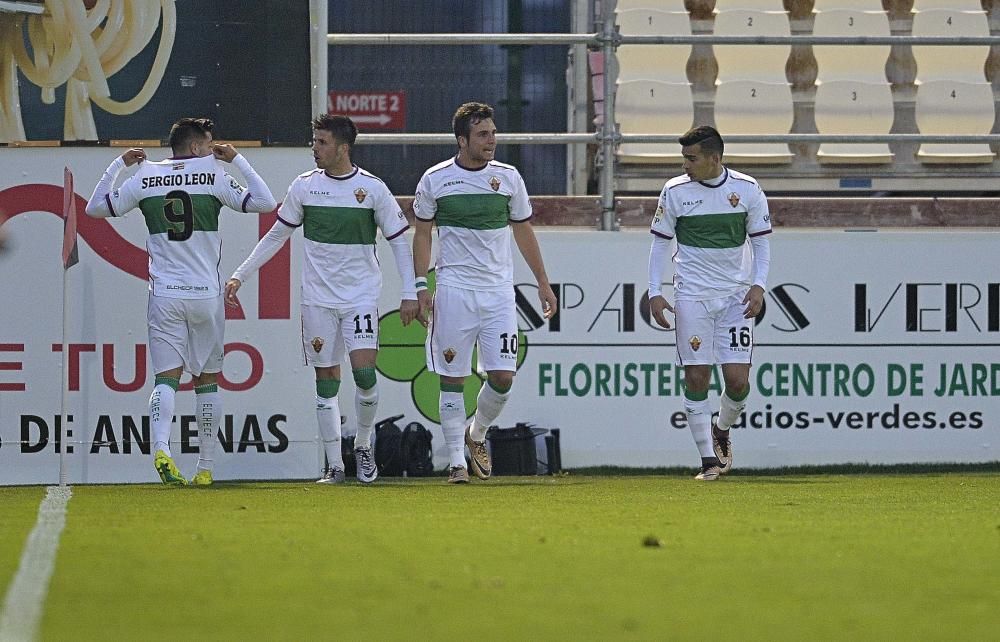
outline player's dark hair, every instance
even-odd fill
[[[173,124],[170,131],[168,142],[174,154],[179,155],[187,152],[187,146],[192,142],[196,140],[202,139],[211,134],[214,128],[214,122],[207,118],[196,118],[186,117],[180,119]]]
[[[492,107],[484,103],[474,102],[468,102],[463,104],[458,108],[453,117],[453,128],[456,139],[462,137],[469,138],[473,126],[486,119],[493,119],[494,115],[494,111]]]
[[[312,121],[312,128],[315,130],[322,130],[329,131],[334,139],[342,143],[347,143],[352,150],[358,133],[357,128],[353,121],[348,116],[336,114],[321,114]]]
[[[679,143],[685,147],[695,145],[700,145],[703,152],[718,154],[721,158],[724,150],[724,143],[722,137],[716,129],[710,126],[698,126],[688,131],[678,139]]]

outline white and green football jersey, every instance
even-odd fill
[[[676,300],[703,300],[723,297],[746,290],[751,284],[752,258],[748,238],[771,233],[771,224],[766,196],[755,179],[748,175],[725,168],[721,181],[713,185],[692,180],[686,175],[676,177],[667,182],[660,195],[657,209],[651,225],[651,233],[666,239],[676,239],[674,286]]]
[[[143,214],[148,231],[147,248],[149,256],[149,289],[155,295],[176,298],[211,298],[221,295],[219,214],[223,206],[243,212],[251,194],[224,170],[222,163],[212,156],[167,159],[162,161],[145,161],[140,164],[136,173],[115,190],[106,195],[106,203],[114,216],[124,216],[137,207]]]
[[[302,303],[327,307],[339,307],[362,304],[376,304],[381,290],[382,276],[376,254],[375,244],[378,230],[389,240],[408,230],[409,224],[388,187],[378,177],[356,166],[353,172],[343,177],[331,177],[322,170],[316,169],[301,174],[292,183],[278,213],[279,220],[292,227],[303,227],[305,243],[302,276]]]
[[[509,221],[527,221],[533,213],[522,177],[515,167],[492,160],[481,170],[462,169],[453,158],[429,168],[419,181],[414,202],[414,214],[422,221],[436,221],[439,237],[436,271],[436,283],[468,289],[487,290],[507,289],[513,287],[513,262]]]

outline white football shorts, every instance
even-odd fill
[[[379,318],[376,304],[364,304],[347,308],[332,308],[313,305],[301,304],[303,350],[306,364],[312,367],[329,367],[340,366],[346,354],[359,349],[378,349],[378,328]]]
[[[478,369],[484,371],[516,371],[518,343],[518,333],[514,290],[481,291],[438,285],[434,299],[433,312],[426,343],[427,368],[437,374],[452,377],[463,377],[471,374],[473,350],[477,345]]]
[[[225,310],[222,296],[203,299],[184,299],[164,297],[150,294],[147,307],[148,329],[148,345],[154,373],[158,374],[180,367],[194,376],[221,372],[223,367]]]
[[[727,297],[700,301],[680,300],[675,302],[675,328],[677,355],[677,364],[682,366],[736,363],[751,363],[754,319],[743,318],[746,305],[742,302],[745,294],[734,294]]]

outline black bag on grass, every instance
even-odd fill
[[[396,415],[378,422],[375,426],[375,460],[380,476],[390,477],[403,475],[403,465],[401,453],[401,445],[403,432],[395,422],[405,415]]]
[[[400,448],[402,468],[406,475],[412,477],[431,476],[434,472],[433,463],[432,433],[419,422],[411,422],[402,431]]]

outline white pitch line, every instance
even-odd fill
[[[20,560],[20,566],[8,589],[0,619],[0,642],[32,642],[35,638],[43,610],[49,583],[54,567],[61,534],[65,524],[67,505],[72,493],[70,486],[50,486],[39,508],[38,519],[28,538]]]

